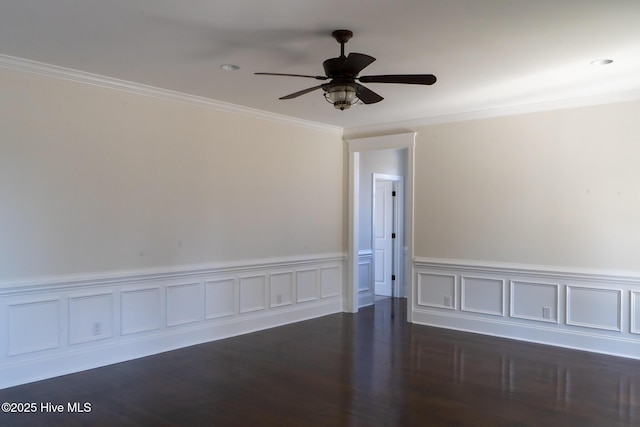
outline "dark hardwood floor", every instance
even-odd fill
[[[425,426],[640,426],[640,361],[613,357],[408,324],[406,318],[404,300],[383,300],[355,315],[338,314],[57,378],[0,390],[0,402],[37,402],[39,413],[29,414],[0,413],[0,426]],[[67,413],[67,402],[90,402],[90,413]],[[64,405],[64,413],[41,413],[40,405],[47,402]]]

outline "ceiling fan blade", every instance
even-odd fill
[[[322,84],[318,86],[313,87],[303,90],[284,96],[278,99],[284,100],[285,99],[292,99],[318,89],[322,87]]]
[[[359,81],[365,83],[396,83],[405,84],[428,85],[432,85],[437,81],[436,76],[429,74],[409,74],[407,75],[385,75],[363,76],[358,78]]]
[[[291,74],[274,73],[260,72],[256,72],[255,75],[259,75],[280,76],[285,76],[296,77],[311,78],[319,80],[326,80],[329,78],[325,76],[313,76],[309,75]]]
[[[340,72],[342,73],[349,74],[355,76],[361,71],[377,59],[368,55],[357,53],[351,52],[348,56],[343,63]]]
[[[365,104],[371,104],[379,102],[383,100],[384,98],[378,94],[369,89],[362,85],[356,83],[356,93],[358,98]]]

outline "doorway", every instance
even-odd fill
[[[413,168],[415,145],[415,132],[373,137],[359,138],[345,138],[348,144],[349,159],[348,180],[349,187],[348,208],[348,259],[343,306],[345,312],[357,312],[359,308],[359,300],[360,266],[359,259],[360,237],[360,154],[371,151],[394,149],[406,149],[405,163],[404,200],[402,207],[405,228],[404,233],[404,245],[405,261],[402,269],[405,275],[407,306],[411,308],[414,299],[413,272],[412,264],[413,256],[413,188],[414,172]],[[407,312],[407,320],[411,322],[412,309]]]
[[[402,255],[403,249],[404,222],[402,212],[404,196],[403,187],[403,176],[373,173],[372,194],[372,237],[373,287],[372,292],[375,297],[402,297],[406,295],[404,288],[404,264]]]

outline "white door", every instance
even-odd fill
[[[392,296],[393,241],[392,237],[393,229],[393,182],[389,181],[376,181],[375,188],[374,213],[374,259],[375,295]]]

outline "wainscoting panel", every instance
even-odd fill
[[[167,286],[166,307],[167,316],[166,323],[167,326],[174,326],[197,322],[203,319],[204,306],[202,298],[201,283],[192,283],[173,285]]]
[[[266,281],[267,279],[266,275],[258,275],[256,276],[240,277],[240,313],[245,313],[262,310],[266,309]]]
[[[631,309],[630,307],[631,327],[631,333],[640,334],[640,291],[630,291],[630,301]]]
[[[312,301],[318,299],[317,275],[318,273],[316,269],[311,270],[303,270],[297,272],[297,303]]]
[[[415,323],[584,350],[640,359],[640,276],[631,273],[625,274],[556,267],[508,264],[428,258],[415,258],[414,263],[414,298],[411,317]],[[457,304],[457,294],[461,300]]]
[[[568,285],[566,288],[566,308],[567,318],[566,323],[569,325],[606,330],[621,331],[622,308],[621,304],[622,294],[622,290]]]
[[[160,287],[153,288],[132,290],[121,292],[121,315],[122,335],[132,334],[151,331],[161,328],[161,317],[162,311],[160,297]]]
[[[20,283],[0,283],[0,318],[8,321],[0,323],[0,388],[7,387],[132,359],[175,349],[330,314],[342,311],[343,272],[345,256],[340,254],[278,258],[202,266],[85,276],[52,278]]]
[[[270,276],[270,307],[277,307],[291,305],[294,299],[294,290],[293,286],[294,282],[294,272],[290,271],[291,272],[284,272],[272,274]]]
[[[322,298],[334,297],[339,296],[341,291],[338,285],[341,283],[340,276],[342,274],[341,270],[337,267],[324,267],[320,269],[320,293]]]
[[[358,267],[358,306],[361,307],[372,305],[375,299],[374,293],[373,268],[373,252],[370,250],[364,250],[359,252]]]
[[[8,310],[8,352],[10,356],[42,351],[59,347],[61,343],[60,328],[60,307],[61,303],[59,299],[53,299],[39,301],[35,300],[31,302],[9,305]]]
[[[417,305],[425,307],[441,308],[451,310],[455,309],[457,302],[457,290],[456,283],[458,278],[454,275],[429,273],[425,272],[417,272]]]
[[[205,283],[205,289],[206,319],[212,319],[233,315],[237,313],[239,309],[237,301],[237,279],[233,278],[223,278],[214,280],[207,280]]]
[[[495,279],[461,276],[461,310],[470,312],[486,314],[498,316],[504,316],[505,312],[505,304],[504,300],[505,296],[505,281],[500,279]]]
[[[68,318],[69,344],[76,344],[109,338],[113,337],[113,315],[114,311],[113,304],[114,297],[112,292],[78,296],[73,296],[69,298],[69,314]]]
[[[559,297],[559,285],[551,283],[542,283],[518,281],[511,281],[510,317],[552,323],[558,323]]]

